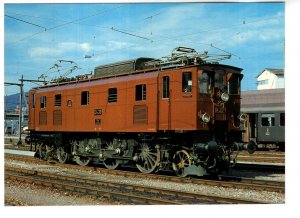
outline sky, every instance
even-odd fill
[[[231,59],[220,62],[243,68],[244,78],[242,82],[242,90],[256,90],[256,77],[264,68],[277,68],[284,69],[285,21],[285,3],[281,2],[265,3],[252,2],[248,3],[237,2],[233,3],[182,3],[158,3],[68,4],[4,4],[4,82],[15,82],[23,75],[25,79],[36,80],[42,76],[48,80],[64,74],[75,65],[68,62],[58,63],[58,60],[74,61],[80,69],[73,70],[68,76],[90,73],[96,66],[141,57],[159,58],[169,55],[174,48],[180,46],[193,48],[200,52],[207,51],[211,54],[232,54]],[[16,86],[5,86],[3,94],[8,95],[20,92]],[[24,88],[25,92],[39,84],[25,82]],[[53,66],[60,64],[59,69]]]

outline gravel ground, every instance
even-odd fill
[[[165,188],[168,189],[199,193],[204,194],[211,194],[219,196],[235,197],[235,198],[255,200],[268,203],[279,204],[285,203],[285,194],[281,193],[262,191],[228,188],[214,186],[210,186],[190,184],[184,184],[173,182],[155,180],[138,178],[129,178],[115,175],[101,174],[91,171],[87,171],[64,169],[59,167],[46,165],[36,165],[19,161],[18,162],[11,160],[5,160],[5,165],[37,170],[41,170],[51,172],[53,172],[64,175],[69,175],[84,176],[82,177],[105,181],[118,182],[141,185]],[[51,192],[60,193],[56,190],[49,190],[41,189],[31,186],[24,186],[26,187],[30,187],[29,190],[25,189],[26,191],[22,194],[22,187],[13,183],[5,184],[5,197],[16,198],[21,200],[22,198],[29,199],[34,198],[36,204],[43,202],[43,205],[86,205],[113,204],[110,202],[95,201],[94,199],[89,199],[71,196],[65,196],[63,192],[55,195]],[[276,175],[259,176],[261,177],[259,179],[277,178],[277,180],[284,180],[284,175],[280,174]],[[250,175],[250,172],[246,173]],[[53,197],[46,197],[51,196]]]
[[[24,184],[18,181],[14,181],[8,180],[10,181],[5,181],[5,190],[4,192],[5,196],[5,200],[13,200],[17,205],[24,206],[29,206],[33,205],[38,206],[61,206],[74,205],[72,206],[81,205],[115,205],[115,202],[111,202],[106,199],[96,198],[84,196],[73,194],[56,189],[47,188],[35,186],[34,184]]]

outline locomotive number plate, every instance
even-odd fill
[[[102,109],[95,109],[94,111],[94,115],[102,115]]]

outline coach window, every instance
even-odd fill
[[[136,85],[136,97],[135,95],[136,101],[138,101],[146,100],[146,84],[139,84],[141,85]]]
[[[117,88],[109,88],[108,91],[108,102],[110,103],[117,102]]]
[[[275,114],[262,114],[261,117],[261,124],[262,126],[266,126],[270,127],[275,125]]]
[[[55,94],[55,99],[54,106],[61,106],[61,94],[57,94],[56,96]]]
[[[88,91],[84,91],[82,92],[81,93],[81,105],[88,105],[89,103],[89,92]]]
[[[40,108],[46,108],[46,96],[42,96],[40,99]]]
[[[170,85],[169,87],[169,76],[163,76],[162,81],[162,98],[168,99],[169,97],[170,90],[169,89]]]
[[[285,113],[280,113],[280,126],[285,126]]]
[[[182,75],[182,92],[191,92],[192,90],[192,73],[190,72],[183,72]]]

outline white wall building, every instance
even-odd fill
[[[257,90],[270,89],[284,88],[285,86],[284,75],[284,71],[281,69],[277,69],[265,68],[264,70],[257,75]]]

